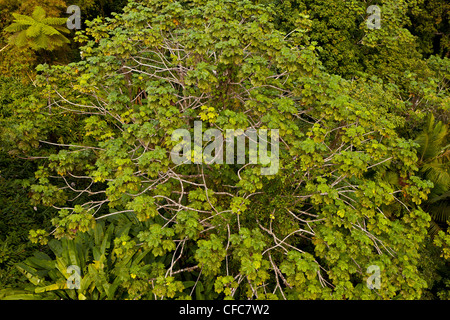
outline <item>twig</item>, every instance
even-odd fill
[[[7,44],[6,46],[1,49],[0,48],[0,52],[1,52],[9,46],[11,44]]]

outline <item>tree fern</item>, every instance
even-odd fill
[[[9,44],[21,47],[28,46],[34,50],[46,49],[47,50],[51,50],[70,42],[62,33],[69,33],[68,29],[61,26],[68,20],[64,18],[46,17],[46,11],[41,7],[37,6],[32,13],[31,17],[15,13],[13,14],[14,22],[4,30],[13,34],[9,38]]]

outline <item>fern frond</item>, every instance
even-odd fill
[[[44,9],[42,7],[38,6],[36,6],[32,14],[32,18],[36,21],[41,21],[46,18],[46,13]]]
[[[27,37],[32,38],[36,37],[41,33],[42,25],[39,23],[36,24],[31,26],[26,30],[26,33]]]
[[[58,26],[66,24],[68,19],[66,18],[61,18],[50,17],[43,19],[41,22],[47,25],[54,26]]]
[[[65,26],[51,26],[58,31],[58,32],[63,33],[69,34],[70,32],[70,30]]]
[[[12,33],[19,32],[25,30],[30,26],[28,25],[23,24],[15,22],[5,28],[4,31],[10,32]]]
[[[34,38],[32,42],[30,42],[30,46],[35,50],[44,49],[52,50],[53,48],[53,44],[49,41],[49,37],[42,33],[35,38]]]
[[[4,30],[8,32],[14,33],[9,39],[9,43],[21,47],[28,45],[35,50],[45,49],[52,50],[66,43],[70,43],[69,39],[63,36],[63,33],[71,33],[68,29],[62,26],[67,22],[67,18],[62,18],[46,17],[46,12],[42,7],[36,6],[31,16],[31,17],[15,13],[13,15],[15,19],[14,23]]]
[[[52,27],[47,25],[42,25],[42,29],[41,29],[43,33],[49,36],[60,34],[59,31]]]
[[[35,23],[35,20],[31,17],[25,15],[14,13],[13,14],[14,20],[19,23],[28,24],[26,25],[31,25]]]
[[[28,43],[28,39],[26,36],[26,32],[24,31],[13,34],[10,38],[9,36],[9,43],[18,47],[23,47],[27,45]]]
[[[51,37],[52,41],[53,41],[59,45],[62,45],[66,43],[70,43],[70,40],[64,36],[60,34],[56,35],[55,35]]]

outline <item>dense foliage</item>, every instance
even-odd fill
[[[372,2],[381,8],[381,29],[366,28],[367,1],[321,0],[276,1],[224,0],[129,0],[128,4],[110,1],[78,1],[85,14],[82,31],[64,32],[64,1],[45,1],[38,6],[32,1],[13,2],[0,0],[2,33],[0,70],[1,206],[0,298],[12,299],[449,299],[450,234],[448,230],[450,189],[448,124],[450,108],[449,7],[444,0],[388,0]],[[201,121],[203,135],[215,128],[229,139],[227,129],[279,130],[279,168],[267,176],[262,170],[267,163],[179,164],[172,162],[173,133],[182,128],[195,137],[194,121]],[[371,265],[380,269],[380,287],[367,286]],[[76,290],[69,287],[73,265],[80,269],[81,280]],[[195,147],[189,158],[199,157]],[[202,148],[209,148],[204,138]]]

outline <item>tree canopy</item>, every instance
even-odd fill
[[[448,136],[450,67],[448,44],[448,7],[443,0],[380,1],[381,28],[367,29],[367,2],[356,0],[349,1],[151,0],[130,0],[120,11],[83,21],[85,28],[66,38],[61,34],[65,18],[47,17],[44,7],[36,7],[30,16],[14,13],[15,21],[3,30],[13,33],[8,50],[18,50],[25,43],[45,56],[18,94],[0,90],[0,134],[4,155],[36,166],[16,184],[28,192],[30,208],[41,218],[29,232],[28,254],[14,265],[29,281],[9,283],[0,293],[0,298],[22,299],[448,299],[450,244],[448,205],[450,181]],[[250,142],[228,163],[174,163],[170,154],[176,144],[173,133],[183,128],[193,139],[204,153],[210,146],[213,128],[228,141],[236,138],[230,132],[250,130],[277,131],[277,170],[268,174],[261,173],[269,164],[252,162]],[[71,265],[80,269],[80,281],[76,291],[68,287]],[[375,288],[368,285],[373,267],[379,270],[381,284]],[[66,61],[58,60],[58,51],[50,54],[57,45],[66,46]],[[104,5],[105,1],[84,1],[86,7]],[[264,151],[274,159],[274,145]],[[199,150],[194,147],[188,157],[196,158]],[[5,79],[0,88],[9,86]],[[203,133],[203,140],[194,140]]]

